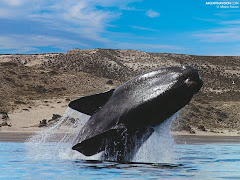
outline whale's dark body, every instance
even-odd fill
[[[69,107],[83,113],[87,114],[91,116],[80,132],[75,144],[72,149],[80,152],[87,156],[93,155],[104,150],[103,159],[107,160],[124,161],[131,161],[136,152],[145,141],[150,137],[154,130],[154,127],[159,125],[187,104],[189,103],[194,94],[198,92],[202,85],[202,81],[199,76],[197,69],[189,66],[183,66],[181,67],[170,67],[158,69],[138,76],[118,87],[109,91],[93,95],[80,98],[69,103]]]

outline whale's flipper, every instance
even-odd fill
[[[120,153],[119,156],[125,156],[127,157],[121,157],[121,159],[123,159],[130,158],[126,156],[128,155],[126,154],[135,154],[138,149],[140,148],[141,144],[147,140],[151,135],[154,131],[154,129],[150,127],[146,128],[136,129],[127,130],[126,128],[120,126],[119,128],[113,129],[107,131],[90,138],[86,139],[80,143],[77,144],[72,147],[73,150],[77,150],[78,151],[86,156],[91,156],[95,154],[105,150],[106,151],[103,156],[104,156],[103,158],[107,160],[111,160],[111,158],[109,159],[105,156],[112,157],[116,154],[117,150]],[[133,157],[133,155],[130,156]]]
[[[122,128],[118,129],[113,129],[109,130],[91,138],[89,138],[85,140],[80,143],[77,144],[72,147],[73,150],[76,150],[80,152],[86,156],[91,156],[104,150],[109,141],[111,141],[112,138],[120,138],[122,133],[125,131],[125,128]]]
[[[88,115],[92,115],[101,107],[107,102],[112,95],[115,89],[111,89],[111,90],[101,93],[88,96],[82,97],[73,101],[70,102],[68,106],[73,109]]]

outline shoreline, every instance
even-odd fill
[[[30,138],[36,133],[32,132],[0,132],[0,142],[22,142],[22,143],[26,141]]]
[[[240,136],[235,136],[217,135],[174,135],[173,137],[176,144],[211,144],[215,143],[224,144],[240,144]]]
[[[236,136],[216,135],[194,135],[188,134],[190,135],[183,134],[185,135],[172,135],[176,144],[212,144],[210,143],[230,144],[234,143],[235,144],[240,144],[240,136]],[[19,132],[0,132],[0,142],[21,142],[21,143],[25,142],[38,132],[23,132],[17,131]]]

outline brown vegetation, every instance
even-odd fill
[[[140,51],[132,50],[93,49],[87,50],[74,49],[64,54],[57,53],[53,54],[21,55],[0,55],[0,111],[5,112],[12,110],[18,105],[31,103],[32,100],[56,97],[66,97],[71,98],[103,91],[115,87],[124,82],[141,73],[149,70],[167,66],[191,65],[199,69],[204,85],[200,92],[189,105],[187,105],[181,113],[181,118],[175,123],[174,130],[185,130],[194,133],[193,127],[203,131],[221,132],[222,129],[240,129],[240,57],[220,56],[201,56],[161,53],[149,53]]]

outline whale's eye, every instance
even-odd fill
[[[192,78],[188,78],[184,81],[188,88],[189,87],[193,87],[198,83],[196,81],[191,79]]]
[[[188,78],[184,81],[187,85],[190,81],[190,78]]]

